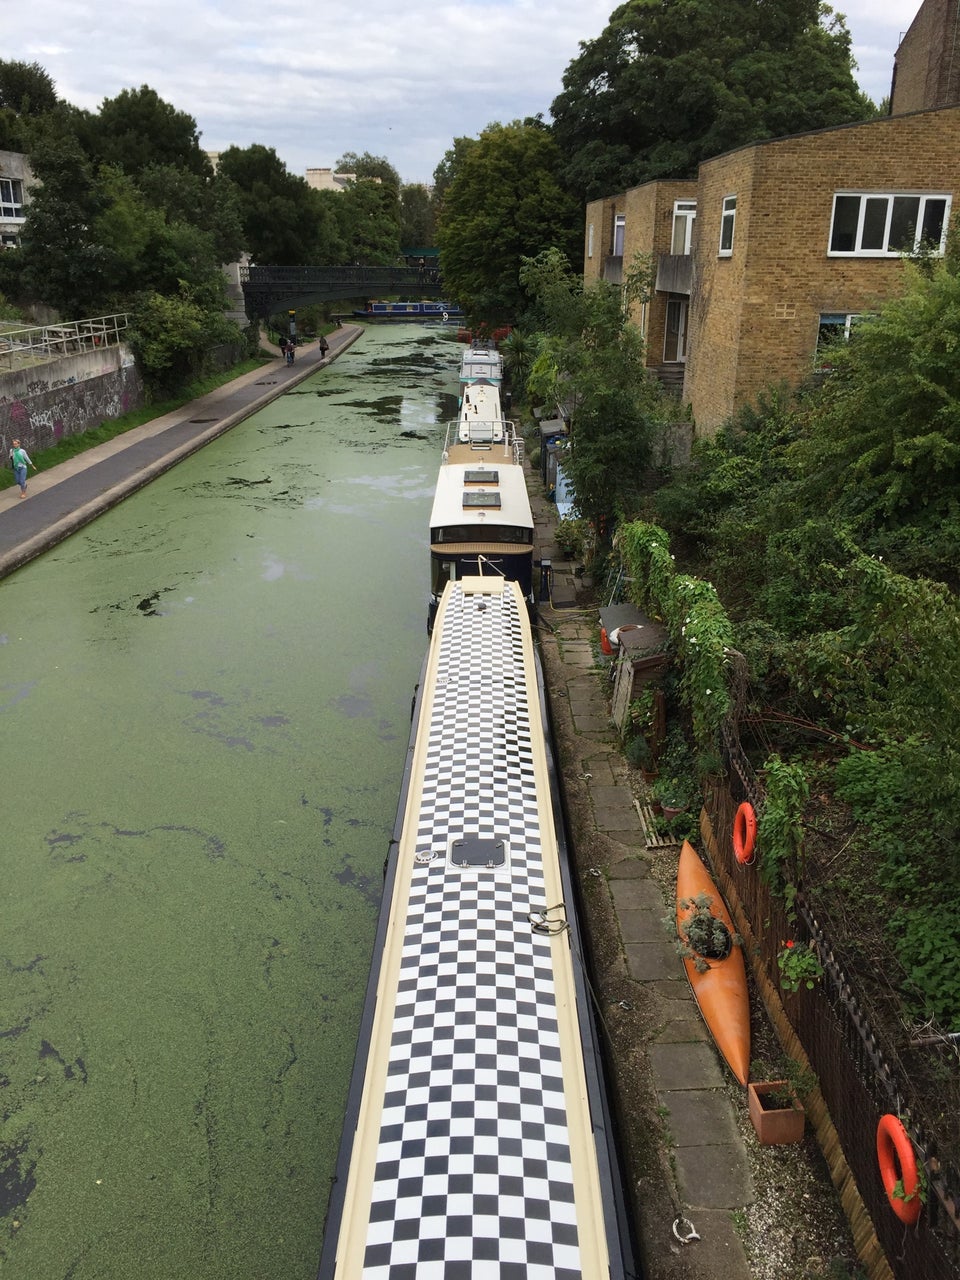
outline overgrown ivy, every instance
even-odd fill
[[[629,576],[635,603],[652,615],[661,618],[668,629],[680,672],[680,698],[690,713],[695,741],[702,751],[711,746],[730,708],[728,677],[733,636],[732,625],[711,583],[677,572],[667,533],[655,525],[637,521],[621,526],[616,537],[617,548]]]

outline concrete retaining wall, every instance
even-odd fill
[[[128,348],[118,346],[69,356],[0,375],[0,458],[6,458],[12,439],[19,438],[28,452],[48,447],[65,437],[76,435],[144,404],[144,388]]]

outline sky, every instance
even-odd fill
[[[540,113],[549,121],[549,105],[561,90],[563,73],[585,42],[600,35],[617,3],[610,0],[393,0],[271,0],[127,0],[120,6],[96,0],[7,0],[2,27],[0,58],[40,64],[53,79],[61,98],[91,112],[123,90],[148,85],[166,102],[195,118],[204,150],[260,144],[273,148],[291,172],[304,177],[307,167],[334,167],[347,152],[386,157],[406,183],[428,182],[456,136],[476,137],[492,121],[506,122]],[[860,86],[875,102],[888,95],[896,46],[918,11],[921,0],[848,0],[833,7],[847,18]]]

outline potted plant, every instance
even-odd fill
[[[718,961],[726,959],[735,945],[741,945],[741,938],[730,930],[724,921],[711,911],[713,899],[709,894],[701,893],[693,898],[681,899],[678,905],[680,911],[689,911],[680,924],[677,945],[678,952],[684,959],[692,959],[698,972],[707,972],[710,960]]]
[[[759,1141],[763,1145],[784,1145],[802,1141],[805,1125],[805,1109],[801,1099],[816,1083],[813,1073],[791,1059],[786,1057],[775,1062],[760,1059],[751,1063],[751,1079],[748,1084],[748,1111]]]

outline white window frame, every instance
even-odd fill
[[[826,348],[821,344],[820,335],[827,325],[834,327],[838,337],[842,336],[843,342],[848,342],[852,331],[856,325],[869,317],[871,313],[859,312],[854,313],[832,312],[820,313],[818,325],[818,339],[815,351],[815,366],[818,370],[826,372],[833,366],[824,363],[823,354]]]
[[[622,257],[624,250],[626,215],[621,213],[616,213],[614,219],[612,257]]]
[[[25,221],[23,183],[21,179],[9,178],[0,176],[0,216],[4,221],[21,222]]]
[[[731,257],[733,253],[735,230],[737,199],[737,195],[728,195],[723,198],[720,235],[720,243],[717,256],[724,257]]]
[[[921,244],[921,236],[928,201],[944,201],[944,212],[939,245],[931,251],[938,256],[944,253],[951,214],[952,196],[947,192],[871,191],[839,191],[834,194],[827,250],[829,257],[851,257],[894,258],[917,252]],[[919,206],[913,244],[910,248],[890,247],[890,237],[897,200],[919,200]],[[834,249],[835,231],[838,203],[841,199],[847,201],[857,199],[859,203],[854,245],[851,249]],[[882,201],[886,202],[882,247],[862,248],[868,210],[872,209],[874,215],[878,212],[877,205]]]
[[[588,258],[592,258],[594,253],[594,225],[592,222],[588,224],[587,245],[587,254]]]
[[[687,256],[691,253],[693,227],[696,217],[697,204],[696,200],[676,200],[673,207],[673,221],[671,237],[671,254],[677,254]],[[683,247],[679,249],[676,246],[679,238]]]

